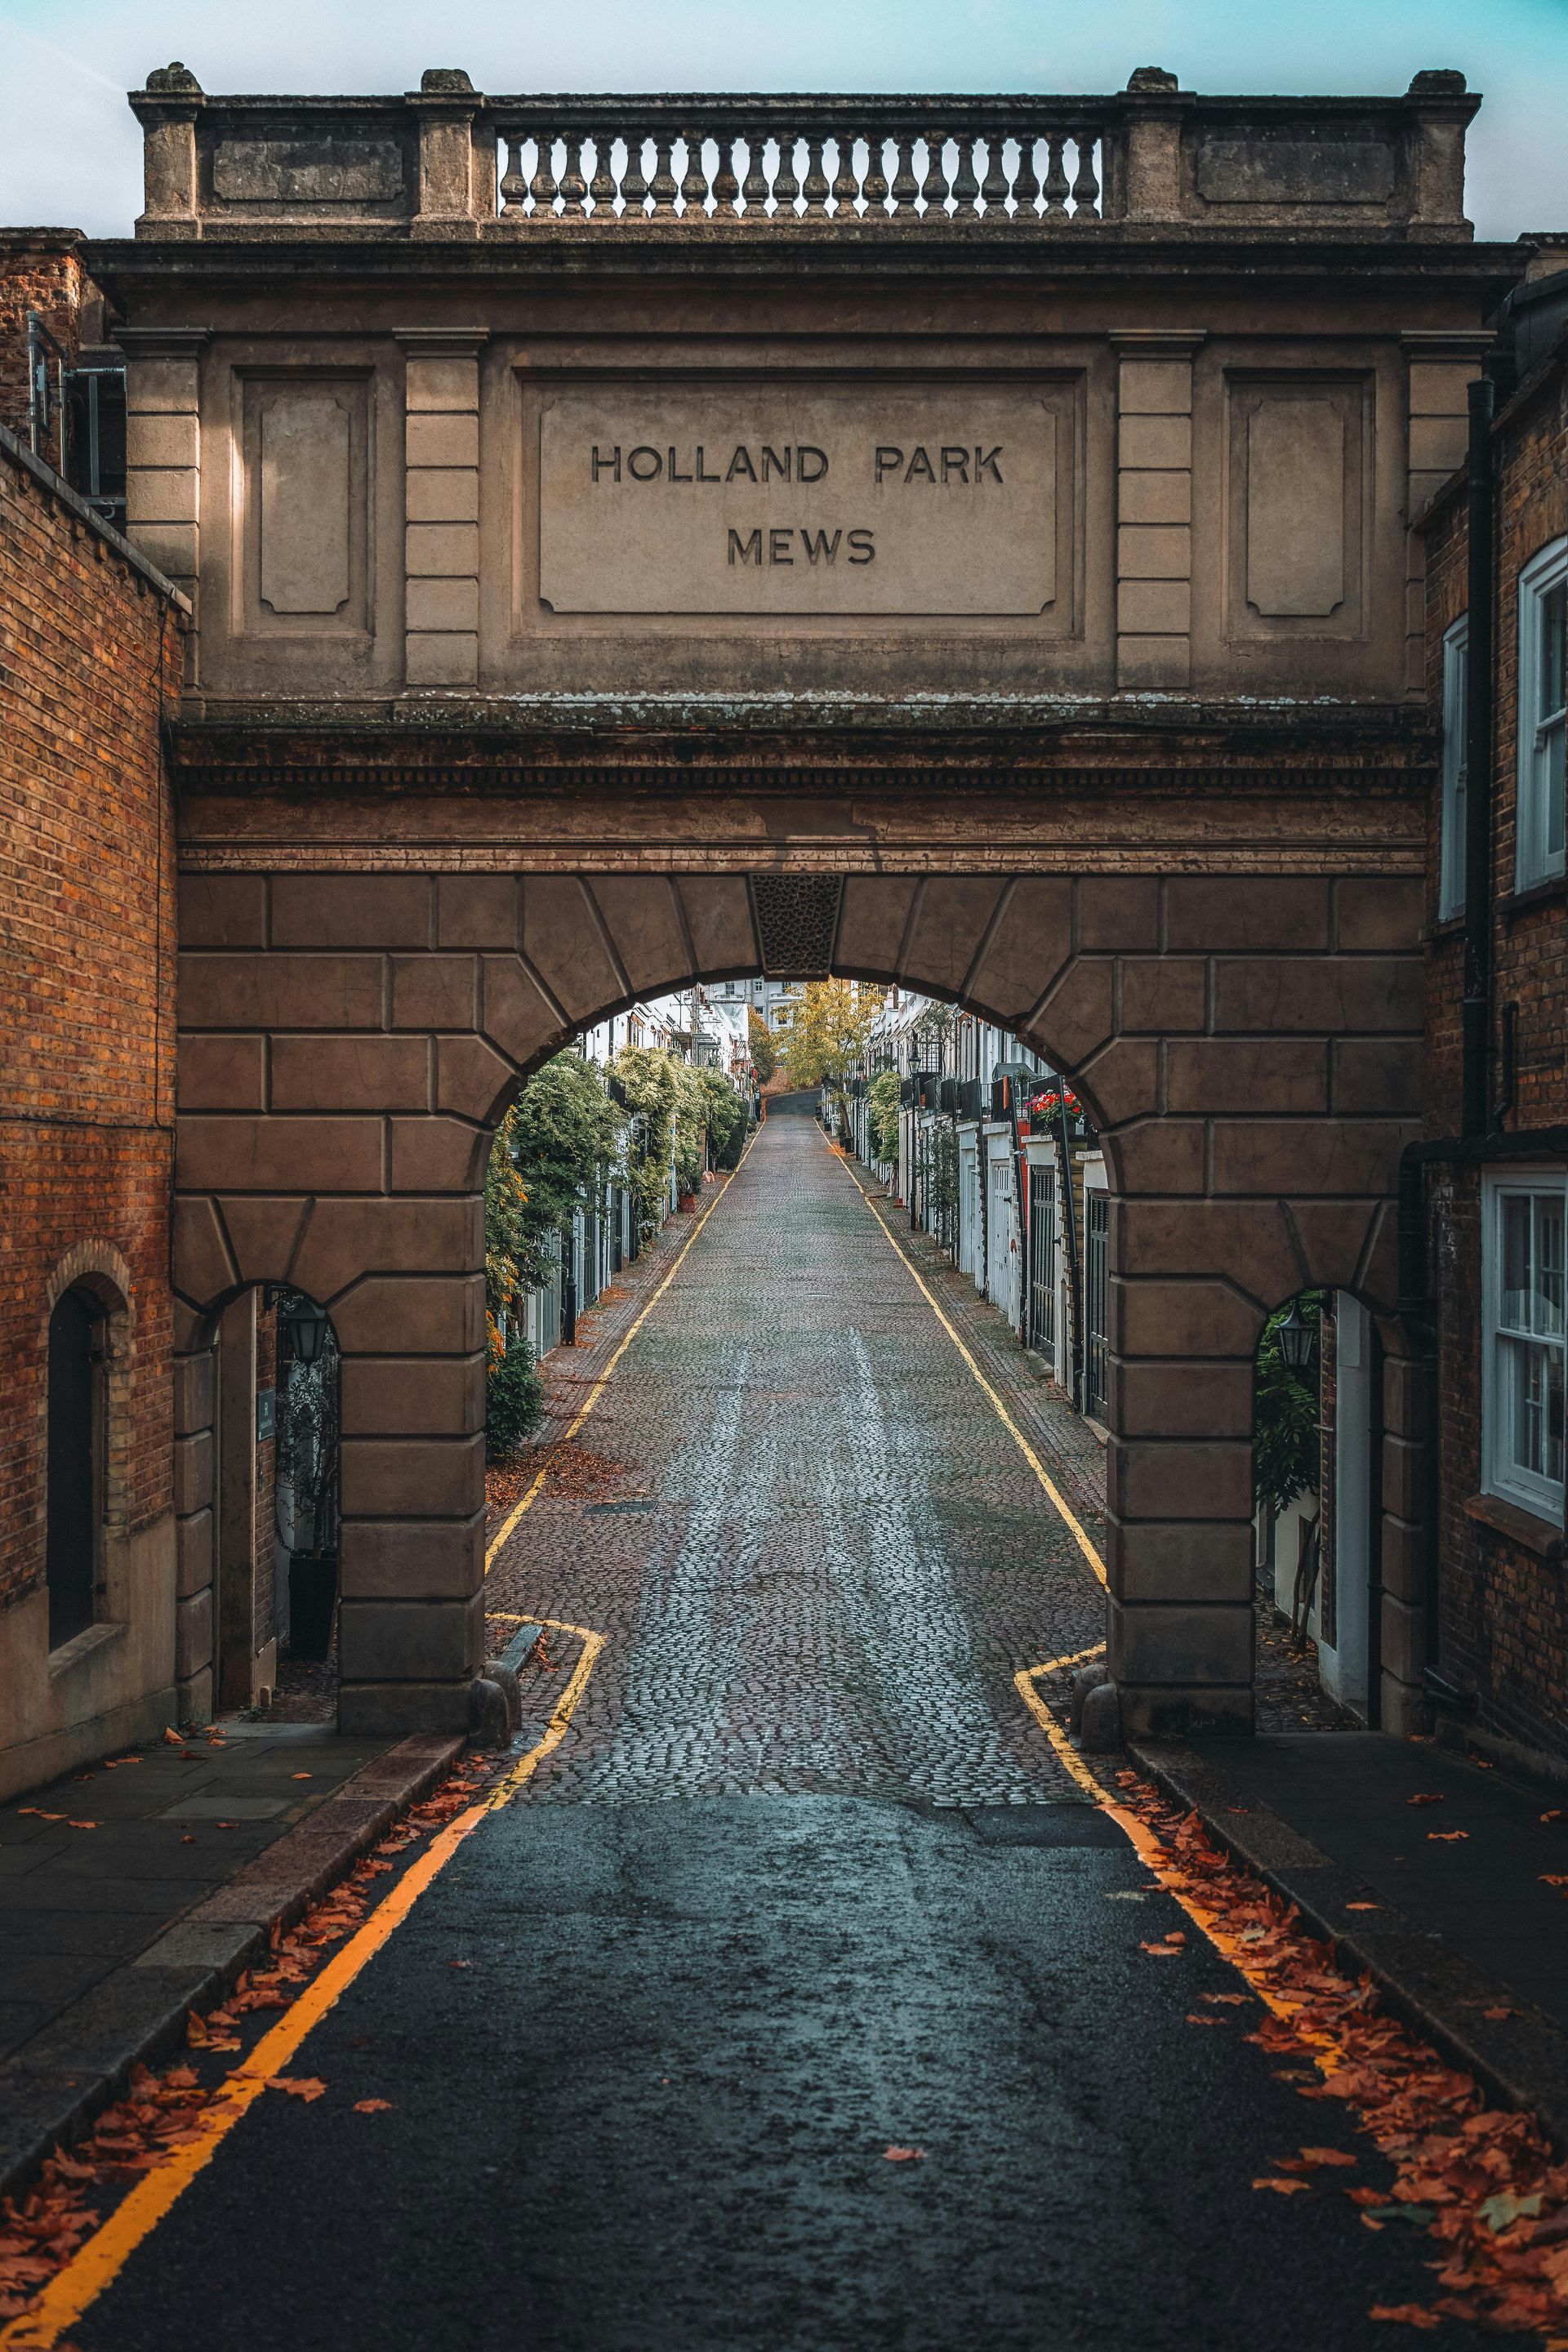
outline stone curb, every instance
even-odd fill
[[[334,1794],[176,1919],[0,2065],[0,2195],[22,2194],[55,2148],[83,2137],[103,2109],[125,2094],[136,2064],[153,2064],[184,2043],[187,2011],[213,2005],[266,1948],[273,1929],[291,1925],[338,1881],[405,1811],[446,1775],[466,1743],[459,1739],[421,1735],[403,1739],[353,1774]]]
[[[1389,1903],[1382,1891],[1330,1858],[1226,1771],[1220,1760],[1184,1744],[1136,1742],[1128,1745],[1131,1760],[1173,1799],[1198,1814],[1218,1843],[1299,1910],[1309,1929],[1333,1947],[1342,1961],[1375,1980],[1389,2009],[1434,2043],[1451,2063],[1470,2073],[1498,2104],[1532,2113],[1560,2152],[1568,2152],[1568,2037],[1555,2021],[1502,1981],[1480,1970]],[[1376,1913],[1347,1915],[1348,1904],[1374,1900]],[[1500,2006],[1511,2011],[1508,2019],[1489,2021],[1484,2011]]]

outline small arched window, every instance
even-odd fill
[[[47,1545],[46,1559],[50,1649],[58,1648],[86,1630],[93,1622],[100,1566],[100,1541],[103,1517],[104,1418],[102,1370],[107,1318],[101,1301],[84,1286],[75,1284],[62,1295],[51,1313],[48,1334]]]

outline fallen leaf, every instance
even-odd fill
[[[895,2162],[924,2161],[925,2152],[921,2147],[898,2145],[889,2145],[884,2151],[885,2160]]]
[[[19,1815],[28,1815],[50,1822],[58,1822],[67,1817],[58,1812],[45,1811],[35,1806],[25,1806],[16,1809]]]
[[[1382,1906],[1368,1901],[1347,1902],[1344,1907],[1348,1912],[1363,1913],[1371,1913],[1379,1911]]]
[[[1440,1803],[1446,1801],[1443,1792],[1422,1792],[1411,1795],[1406,1801],[1409,1805],[1415,1807],[1423,1807]]]
[[[193,1844],[196,1842],[193,1833],[182,1833],[180,1842],[184,1844]]]
[[[172,1727],[166,1727],[162,1736],[163,1744],[184,1748],[185,1744],[184,1737]]]
[[[1187,1938],[1185,1931],[1177,1930],[1168,1932],[1163,1939],[1166,1944],[1179,1948],[1185,1945]]]
[[[237,1822],[230,1820],[220,1820],[216,1822],[216,1827],[221,1830],[231,1830],[240,1826]]]
[[[1428,1842],[1438,1842],[1450,1843],[1462,1841],[1468,1839],[1469,1833],[1460,1831],[1447,1832],[1426,1832]]]
[[[324,2095],[327,2086],[324,2081],[319,2078],[297,2078],[283,2076],[267,2077],[267,2087],[310,2103]]]
[[[1407,2304],[1396,2306],[1374,2305],[1370,2308],[1369,2316],[1373,2320],[1405,2324],[1422,2329],[1436,2329],[1440,2323],[1437,2315],[1418,2305]]]
[[[1254,1997],[1250,1994],[1233,1992],[1206,1992],[1200,1997],[1206,2002],[1218,2005],[1241,2006],[1248,2005]]]
[[[1564,1816],[1564,1808],[1553,1808],[1543,1811],[1540,1816],[1541,1822],[1544,1823],[1562,1820]]]
[[[68,1826],[79,1830],[95,1830],[100,1825],[97,1821],[77,1820],[73,1819],[68,1822]]]
[[[1251,2185],[1255,2190],[1268,2189],[1283,2195],[1306,2192],[1310,2184],[1297,2179],[1274,2176],[1267,2176],[1254,2179]]]
[[[1568,1874],[1542,1874],[1539,1878],[1539,1883],[1559,1887],[1568,1885]],[[58,1818],[58,1816],[44,1816],[47,1818]]]
[[[1479,2217],[1496,2236],[1520,2219],[1536,2220],[1541,2214],[1542,2196],[1535,2194],[1522,2198],[1508,2192],[1500,2192],[1484,2200],[1478,2208]]]
[[[1224,2025],[1223,2019],[1189,2012],[1186,2017],[1185,2021],[1192,2024],[1208,2027]]]
[[[313,1775],[307,1771],[299,1771],[291,1774],[291,1779],[297,1781],[307,1781],[313,1779]]]
[[[382,2098],[372,2097],[353,2102],[353,2111],[362,2114],[374,2114],[392,2109],[393,2103]]]
[[[465,1958],[457,1958],[449,1961],[449,1967],[456,1969],[468,1969],[471,1965],[470,1961]]]
[[[1497,2006],[1485,2009],[1482,2013],[1485,2019],[1490,2021],[1502,2021],[1519,2013],[1508,2006]]]
[[[1320,2147],[1302,2147],[1300,2152],[1301,2159],[1309,2165],[1316,2167],[1354,2167],[1359,2160],[1353,2154],[1335,2148]]]

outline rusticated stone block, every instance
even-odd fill
[[[467,1598],[481,1587],[484,1572],[484,1515],[477,1514],[464,1519],[382,1521],[372,1519],[344,1521],[341,1532],[341,1590],[344,1599],[442,1601]]]
[[[965,1001],[1006,1025],[1016,1025],[1043,997],[1068,960],[1071,947],[1072,884],[1064,878],[1020,877],[1013,882],[971,980]]]
[[[1153,950],[1159,944],[1159,883],[1152,877],[1124,876],[1086,876],[1079,878],[1074,888],[1074,944],[1079,952],[1129,953],[1142,950]]]
[[[1432,1367],[1426,1358],[1403,1357],[1389,1353],[1384,1359],[1383,1401],[1385,1430],[1416,1441],[1425,1437],[1429,1425]]]
[[[1250,1736],[1255,1729],[1253,1692],[1250,1685],[1152,1685],[1122,1679],[1116,1684],[1121,1737],[1126,1740]]]
[[[1158,1108],[1158,1043],[1152,1039],[1115,1038],[1079,1072],[1079,1087],[1097,1116],[1096,1124],[1101,1128],[1115,1127],[1129,1119],[1147,1117]]]
[[[261,1118],[196,1115],[183,1119],[177,1128],[175,1153],[176,1182],[184,1191],[216,1189],[331,1192],[378,1192],[382,1182],[382,1122],[375,1118],[293,1116]]]
[[[1314,1114],[1326,1110],[1328,1099],[1328,1049],[1322,1041],[1292,1038],[1268,1039],[1170,1038],[1165,1046],[1165,1108],[1173,1113]]]
[[[1268,1308],[1303,1286],[1306,1278],[1279,1202],[1134,1202],[1119,1205],[1113,1216],[1119,1232],[1115,1265],[1126,1276],[1222,1276]]]
[[[1423,1517],[1426,1494],[1426,1449],[1425,1444],[1385,1431],[1383,1451],[1382,1503],[1384,1513],[1415,1523]]]
[[[1040,1049],[1054,1066],[1072,1073],[1111,1037],[1115,1025],[1112,1006],[1114,967],[1110,958],[1076,956],[1045,998],[1030,1024],[1031,1037],[1041,1041]]]
[[[595,913],[580,882],[574,877],[530,877],[523,883],[522,950],[545,987],[574,1024],[587,1024],[624,999],[626,992],[607,952],[598,929]]]
[[[483,1276],[386,1276],[364,1280],[341,1298],[333,1312],[333,1323],[342,1353],[447,1355],[467,1354],[483,1344]]]
[[[394,956],[391,962],[391,1025],[397,1030],[465,1031],[472,1028],[476,1014],[478,964],[471,955]]]
[[[272,1040],[271,1107],[276,1111],[313,1110],[352,1110],[375,1113],[393,1110],[426,1109],[429,1102],[431,1055],[425,1037],[362,1036],[277,1036]]]
[[[181,1600],[188,1599],[212,1584],[214,1573],[214,1522],[211,1508],[205,1508],[176,1520],[176,1595]]]
[[[317,1202],[292,1271],[295,1284],[321,1304],[331,1306],[337,1294],[365,1275],[474,1274],[483,1265],[482,1202],[450,1198],[420,1200],[329,1200]]]
[[[516,950],[520,942],[521,897],[519,878],[510,875],[442,875],[437,877],[437,944],[441,950],[484,949]]]
[[[1321,950],[1330,945],[1330,886],[1324,879],[1250,876],[1182,877],[1165,882],[1165,947],[1171,950],[1211,953],[1252,950],[1283,952]]]
[[[671,991],[687,980],[690,961],[673,885],[666,877],[631,875],[594,877],[588,886],[629,982],[640,995],[649,996]]]
[[[433,945],[434,894],[432,877],[414,874],[304,874],[285,872],[272,879],[271,934],[273,948],[427,948]]]
[[[1109,1340],[1114,1351],[1124,1357],[1234,1358],[1252,1355],[1265,1318],[1264,1313],[1221,1280],[1121,1281],[1112,1275],[1109,1286]]]
[[[919,884],[908,877],[849,876],[843,885],[835,970],[847,976],[883,982],[895,971]]]
[[[1310,1286],[1353,1288],[1376,1204],[1365,1202],[1321,1202],[1290,1201],[1287,1209],[1298,1238]]]
[[[704,978],[761,971],[761,957],[753,923],[749,895],[742,877],[683,877],[677,882],[697,961],[697,976]]]
[[[566,1041],[571,1034],[517,956],[486,956],[483,968],[484,1031],[518,1070],[525,1072]]]
[[[344,1438],[342,1454],[342,1507],[345,1517],[469,1517],[483,1504],[483,1438],[455,1433],[452,1436],[398,1439]]]
[[[384,1015],[384,980],[381,957],[365,955],[204,953],[181,955],[179,971],[179,1015],[182,1027],[193,1029],[290,1030],[380,1029]]]
[[[443,1680],[475,1672],[483,1660],[482,1594],[465,1601],[343,1601],[340,1612],[339,1645],[341,1672],[344,1681]]]
[[[470,1434],[483,1429],[485,1414],[485,1357],[479,1355],[441,1359],[423,1355],[389,1359],[356,1357],[344,1360],[342,1377],[342,1426],[344,1436],[397,1437],[434,1433]]]
[[[1106,1157],[1114,1166],[1120,1189],[1128,1195],[1201,1194],[1205,1185],[1205,1135],[1201,1122],[1153,1117],[1106,1138]]]
[[[1112,1424],[1122,1438],[1238,1438],[1250,1442],[1253,1423],[1253,1365],[1251,1361],[1164,1364],[1112,1360],[1109,1378]]]
[[[176,1513],[188,1516],[210,1506],[213,1496],[214,1445],[211,1430],[205,1430],[175,1440],[174,1449],[174,1498]]]
[[[1250,1521],[1121,1522],[1111,1517],[1106,1526],[1106,1560],[1110,1595],[1127,1603],[1249,1603],[1252,1592],[1254,1533]]]
[[[1406,1122],[1375,1120],[1277,1119],[1216,1120],[1213,1132],[1213,1188],[1216,1193],[1266,1194],[1307,1193],[1383,1195],[1394,1190],[1400,1155],[1412,1132]]]
[[[1331,1047],[1331,1106],[1336,1116],[1417,1117],[1422,1108],[1421,1073],[1423,1054],[1415,1039],[1336,1039]]]
[[[931,877],[923,885],[899,977],[908,985],[952,996],[959,996],[998,906],[1004,886],[992,877]]]
[[[482,1184],[491,1143],[489,1132],[450,1118],[429,1117],[422,1118],[395,1118],[390,1121],[389,1188],[393,1192],[435,1192],[472,1191]]]
[[[1119,1026],[1123,1033],[1135,1032],[1165,1034],[1180,1032],[1201,1032],[1206,1025],[1207,965],[1198,959],[1169,957],[1132,957],[1121,960],[1117,972],[1121,1008]]]
[[[216,1407],[216,1367],[212,1350],[204,1348],[199,1352],[176,1358],[173,1367],[174,1425],[176,1435],[189,1434],[213,1426]]]
[[[1112,1600],[1108,1610],[1108,1664],[1117,1683],[1152,1686],[1226,1685],[1247,1688],[1251,1682],[1254,1625],[1250,1601],[1231,1605],[1129,1606]]]
[[[1404,1603],[1385,1589],[1381,1598],[1381,1659],[1384,1673],[1405,1685],[1420,1685],[1426,1661],[1426,1613],[1424,1607]]]
[[[1239,957],[1216,962],[1214,978],[1215,1027],[1217,1032],[1415,1034],[1421,1026],[1423,973],[1415,959]]]
[[[1384,1512],[1382,1521],[1382,1588],[1405,1605],[1423,1602],[1427,1587],[1427,1537],[1421,1523],[1405,1520]]]
[[[441,1036],[437,1042],[437,1108],[490,1126],[498,1120],[506,1097],[516,1085],[515,1071],[510,1064],[477,1035]]]
[[[179,1038],[177,1055],[177,1100],[180,1109],[262,1110],[265,1107],[265,1043],[261,1035],[190,1034]]]
[[[1113,1436],[1107,1458],[1107,1507],[1121,1519],[1250,1519],[1252,1508],[1252,1465],[1250,1440],[1241,1443],[1206,1440],[1132,1441]]]
[[[213,1199],[200,1195],[175,1199],[173,1211],[172,1266],[174,1286],[199,1307],[223,1297],[238,1280]]]
[[[213,1593],[211,1585],[175,1601],[175,1681],[184,1681],[211,1664],[213,1656]]]
[[[261,874],[189,874],[178,877],[178,935],[182,945],[189,949],[263,948],[267,940],[267,881]]]
[[[1395,1203],[1388,1201],[1375,1213],[1371,1242],[1364,1253],[1358,1285],[1373,1312],[1387,1318],[1397,1310],[1399,1289],[1397,1212]],[[1384,1345],[1393,1344],[1389,1335],[1384,1333]]]
[[[1425,884],[1419,877],[1344,877],[1335,884],[1336,927],[1335,942],[1342,952],[1381,952],[1417,950],[1422,938],[1425,916]]]
[[[307,1201],[297,1196],[250,1198],[228,1195],[219,1203],[241,1279],[247,1283],[286,1281],[305,1217]]]

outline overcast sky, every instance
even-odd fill
[[[490,91],[728,89],[1101,92],[1122,88],[1132,67],[1152,63],[1177,71],[1184,87],[1217,92],[1372,93],[1402,91],[1419,68],[1458,68],[1487,100],[1469,138],[1468,209],[1483,236],[1568,225],[1568,0],[592,0],[592,5],[531,6],[477,0],[437,9],[422,0],[0,0],[0,222],[78,226],[97,235],[128,235],[140,205],[140,137],[122,96],[154,67],[180,58],[209,91],[395,91],[416,87],[426,66],[460,66]]]

